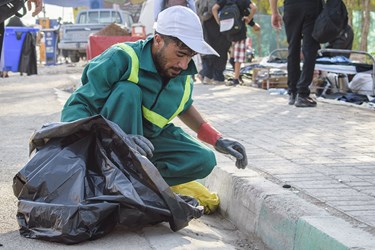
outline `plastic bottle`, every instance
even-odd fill
[[[286,89],[282,88],[272,88],[268,89],[269,94],[272,95],[286,95],[288,91]]]

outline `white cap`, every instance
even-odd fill
[[[198,16],[190,9],[186,7],[182,6],[173,6],[166,9],[159,13],[157,20],[156,31],[161,34],[178,38],[180,40],[187,46],[194,51],[198,53],[207,55],[212,54],[218,56],[220,55],[207,43],[205,41],[203,37],[203,31],[201,23]]]

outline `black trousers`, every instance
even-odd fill
[[[321,0],[285,0],[284,5],[284,9],[283,22],[284,20],[288,46],[288,58],[287,62],[288,80],[288,94],[298,94],[304,98],[310,94],[309,86],[312,81],[317,54],[320,44],[312,38],[312,34],[314,23],[322,8]],[[302,71],[300,64],[301,60],[303,62]],[[302,56],[301,53],[301,46],[302,48]]]
[[[226,39],[226,36],[221,33],[219,26],[213,17],[202,23],[205,41],[212,46],[218,53],[220,57],[210,55],[202,57],[202,75],[214,80],[219,81],[224,81],[225,79],[223,73],[226,67],[228,52],[231,45],[230,41]]]

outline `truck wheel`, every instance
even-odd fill
[[[81,59],[86,60],[86,53],[80,53],[80,58],[83,58]]]
[[[61,50],[62,56],[65,58],[69,57],[69,54],[67,50]]]
[[[74,63],[79,62],[80,58],[79,54],[73,53],[75,54],[72,54],[69,56],[72,63]]]

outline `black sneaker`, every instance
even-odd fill
[[[235,86],[239,85],[239,80],[237,79],[231,79],[233,80],[228,82],[227,81],[226,86]]]
[[[288,104],[290,105],[294,105],[296,100],[296,94],[291,94],[290,93],[289,98]]]
[[[295,105],[297,107],[316,107],[317,104],[315,100],[314,100],[310,97],[300,97],[298,96],[296,100]]]

